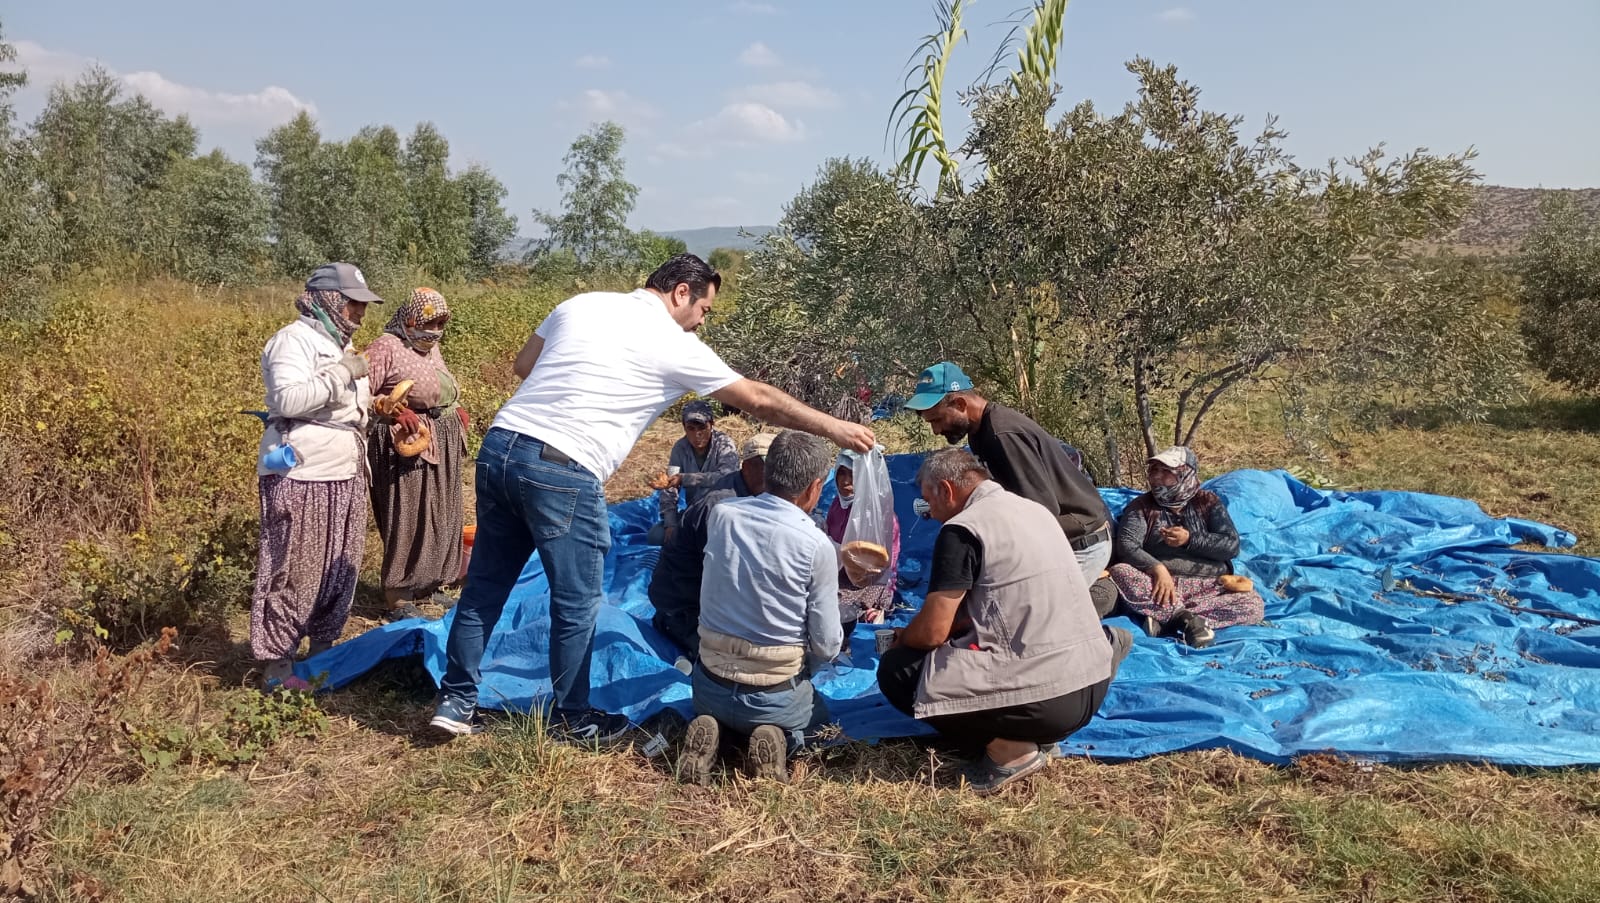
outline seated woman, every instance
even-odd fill
[[[1178,635],[1189,645],[1200,649],[1214,642],[1214,628],[1258,623],[1263,619],[1264,602],[1245,578],[1232,576],[1232,561],[1239,552],[1239,537],[1223,502],[1215,493],[1200,489],[1196,455],[1187,447],[1173,446],[1149,459],[1147,469],[1150,490],[1129,503],[1118,521],[1111,577],[1127,605],[1143,618],[1146,631],[1153,635]]]
[[[888,549],[889,560],[882,574],[857,586],[847,568],[841,567],[838,575],[840,595],[841,620],[848,625],[858,620],[868,623],[882,623],[893,606],[900,540],[899,521],[891,516],[893,526],[892,539]],[[828,508],[825,521],[826,532],[837,547],[843,543],[854,500],[854,452],[842,451],[837,460],[835,474],[836,496]]]

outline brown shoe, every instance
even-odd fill
[[[756,728],[751,734],[748,747],[747,764],[752,778],[768,778],[781,783],[788,783],[788,776],[786,762],[787,739],[783,730],[773,725],[763,725]]]
[[[702,785],[708,784],[716,761],[720,742],[720,726],[713,716],[699,715],[690,723],[678,763],[677,774],[680,781]]]

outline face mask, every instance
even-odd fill
[[[853,503],[853,494],[848,495],[841,493],[836,497],[842,509],[849,509]]]

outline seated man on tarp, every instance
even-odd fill
[[[746,764],[752,776],[787,781],[787,759],[828,716],[826,705],[810,681],[811,665],[832,661],[843,643],[838,608],[837,557],[830,539],[811,521],[832,456],[822,439],[793,430],[780,433],[771,443],[765,465],[765,492],[758,496],[728,500],[713,508],[708,517],[700,619],[700,656],[692,675],[693,707],[698,715],[689,726],[679,767],[680,777],[698,783],[707,783],[720,746],[722,728],[749,737]]]
[[[1047,749],[1087,724],[1101,705],[1116,668],[1131,646],[1132,636],[1119,628],[1101,628],[1071,545],[1049,509],[1002,488],[978,459],[964,449],[945,449],[928,456],[918,475],[918,485],[932,517],[944,523],[935,541],[927,595],[922,609],[881,657],[877,683],[890,704],[934,728],[961,754],[977,758],[964,775],[974,792],[987,795],[1046,766]]]
[[[747,439],[741,448],[739,469],[726,475],[687,509],[663,547],[648,588],[648,595],[655,610],[652,625],[675,644],[681,652],[675,667],[687,674],[698,656],[700,599],[707,521],[710,511],[723,501],[761,494],[765,488],[765,458],[775,434],[763,433]]]
[[[738,469],[738,461],[733,441],[728,435],[714,428],[714,416],[711,404],[701,398],[685,404],[682,414],[683,437],[674,444],[670,452],[667,471],[652,481],[652,487],[658,490],[661,521],[650,531],[647,541],[654,545],[660,545],[675,532],[679,522],[679,500],[681,488],[685,506],[693,505],[727,476]]]

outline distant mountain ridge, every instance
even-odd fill
[[[1590,218],[1600,221],[1600,188],[1568,189],[1513,188],[1497,186],[1483,186],[1477,189],[1477,198],[1458,229],[1447,238],[1449,244],[1502,251],[1516,250],[1537,222],[1539,207],[1547,196],[1557,194],[1571,195]]]
[[[1460,227],[1445,239],[1445,244],[1499,252],[1514,251],[1537,223],[1539,206],[1548,194],[1569,194],[1590,217],[1600,222],[1600,188],[1565,189],[1515,188],[1496,186],[1482,186],[1476,189],[1476,199]],[[684,241],[690,252],[704,258],[717,248],[752,250],[759,246],[760,238],[775,230],[775,225],[725,226],[669,231],[661,233]],[[518,260],[534,243],[534,239],[518,238],[507,243],[501,254],[507,259]]]
[[[726,226],[664,232],[662,234],[685,241],[689,252],[704,258],[717,248],[726,248],[749,251],[758,247],[761,238],[775,230],[776,226],[763,225],[759,226]]]
[[[724,226],[662,232],[661,234],[683,240],[689,252],[704,258],[719,247],[746,251],[755,249],[763,236],[775,230],[776,226],[762,225],[758,226]],[[518,237],[509,241],[501,250],[502,258],[513,261],[520,260],[536,243],[535,239]]]

